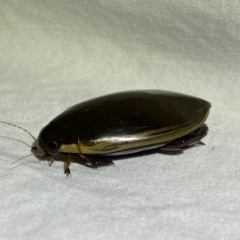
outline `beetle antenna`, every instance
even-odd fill
[[[38,163],[38,161],[33,161],[35,162],[30,162],[22,163],[13,167],[9,169],[9,171],[14,169],[22,165],[32,163]],[[26,157],[27,157],[27,156],[26,155]]]
[[[1,123],[6,124],[11,126],[16,127],[24,131],[28,134],[35,140],[37,140],[30,132],[22,127],[19,126],[11,123],[5,122],[0,120]]]
[[[19,161],[32,155],[35,155],[33,154],[29,154],[27,155],[22,157],[11,163],[11,165],[12,165]]]
[[[17,162],[23,159],[33,155],[36,156],[40,156],[41,158],[41,155],[37,153],[35,154],[31,153],[31,154],[26,155],[22,157],[11,163],[11,165],[15,164]]]

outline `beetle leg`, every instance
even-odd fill
[[[49,156],[49,166],[51,166],[54,162],[54,157],[53,156]]]
[[[71,174],[70,169],[69,167],[72,161],[72,154],[70,153],[68,153],[68,157],[66,163],[65,162],[64,172],[67,176]]]
[[[86,155],[80,154],[79,155],[80,157],[87,161],[87,163],[90,163],[88,164],[93,165],[93,161],[88,157]]]
[[[105,161],[101,160],[99,161],[98,161],[94,163],[96,167],[96,168],[104,166],[108,166],[111,165],[115,167],[115,163],[114,165],[113,161]]]
[[[187,135],[177,139],[172,142],[171,142],[160,148],[161,150],[178,151],[182,151],[187,148],[195,144],[198,144],[205,145],[204,143],[200,141],[201,139],[207,135],[208,128],[207,125],[204,124],[203,126],[191,133]]]
[[[79,156],[87,161],[87,163],[88,163],[94,168],[98,168],[98,167],[111,165],[115,166],[115,164],[111,161],[101,160],[97,160],[97,161],[93,159],[87,155],[79,154]]]
[[[89,163],[93,168],[97,168],[101,166],[104,166],[111,165],[115,166],[113,162],[112,161],[100,160],[97,161],[88,156],[82,154],[81,152],[80,145],[80,141],[78,137],[79,156],[82,158],[88,162],[86,163]]]
[[[91,162],[90,158],[87,157],[81,153],[80,145],[80,141],[78,137],[77,141],[78,141],[79,155],[79,156],[85,160],[91,165],[93,165],[92,160]]]

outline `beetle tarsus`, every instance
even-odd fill
[[[102,160],[97,160],[97,161],[91,158],[90,156],[81,154],[79,156],[85,160],[86,160],[89,165],[93,168],[99,168],[97,167],[107,166],[111,165],[115,167],[115,165],[112,161]]]
[[[111,165],[115,167],[115,164],[111,161],[98,161],[94,163],[96,167],[96,168],[104,166],[108,166]]]
[[[68,176],[71,174],[70,169],[69,167],[72,161],[72,153],[68,153],[68,157],[66,162],[65,165],[64,170],[65,168],[64,173]]]
[[[72,174],[71,173],[71,172],[69,168],[67,168],[67,170],[66,168],[64,172],[67,176],[67,177]]]

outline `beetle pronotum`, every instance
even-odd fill
[[[210,110],[211,104],[205,100],[187,95],[167,91],[155,90],[142,90],[140,91],[134,91],[122,92],[103,96],[74,105],[56,117],[41,130],[37,139],[37,150],[40,155],[49,157],[51,164],[54,160],[54,156],[60,153],[67,153],[68,155],[65,171],[66,175],[70,173],[69,167],[72,160],[73,155],[76,154],[84,158],[94,167],[105,162],[93,160],[90,156],[112,156],[129,154],[158,148],[164,150],[181,151],[195,144],[201,143],[201,139],[207,134],[208,128],[204,123],[208,116]],[[30,134],[34,138],[27,130],[19,127]]]

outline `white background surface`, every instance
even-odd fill
[[[1,124],[0,141],[0,172],[1,176],[0,195],[1,202],[0,239],[212,239],[240,239],[240,166],[239,162],[240,150],[239,130],[240,50],[240,5],[238,1],[194,1],[190,0],[172,1],[167,0],[129,1],[108,0],[88,1],[46,1],[9,0],[1,1],[0,14],[0,119],[26,127],[35,136],[51,119],[71,105],[90,98],[122,90],[141,89],[162,89],[185,93],[203,98],[212,103],[212,108],[207,122],[210,129],[208,136],[204,138],[205,146],[195,147],[177,156],[155,154],[115,161],[115,167],[105,167],[98,169],[91,169],[77,163],[71,164],[72,176],[67,178],[63,172],[63,161],[56,161],[51,168],[46,161],[39,161],[35,156],[31,156],[11,165],[16,160],[30,153],[30,148],[23,143],[32,144],[31,138],[21,130]]]

